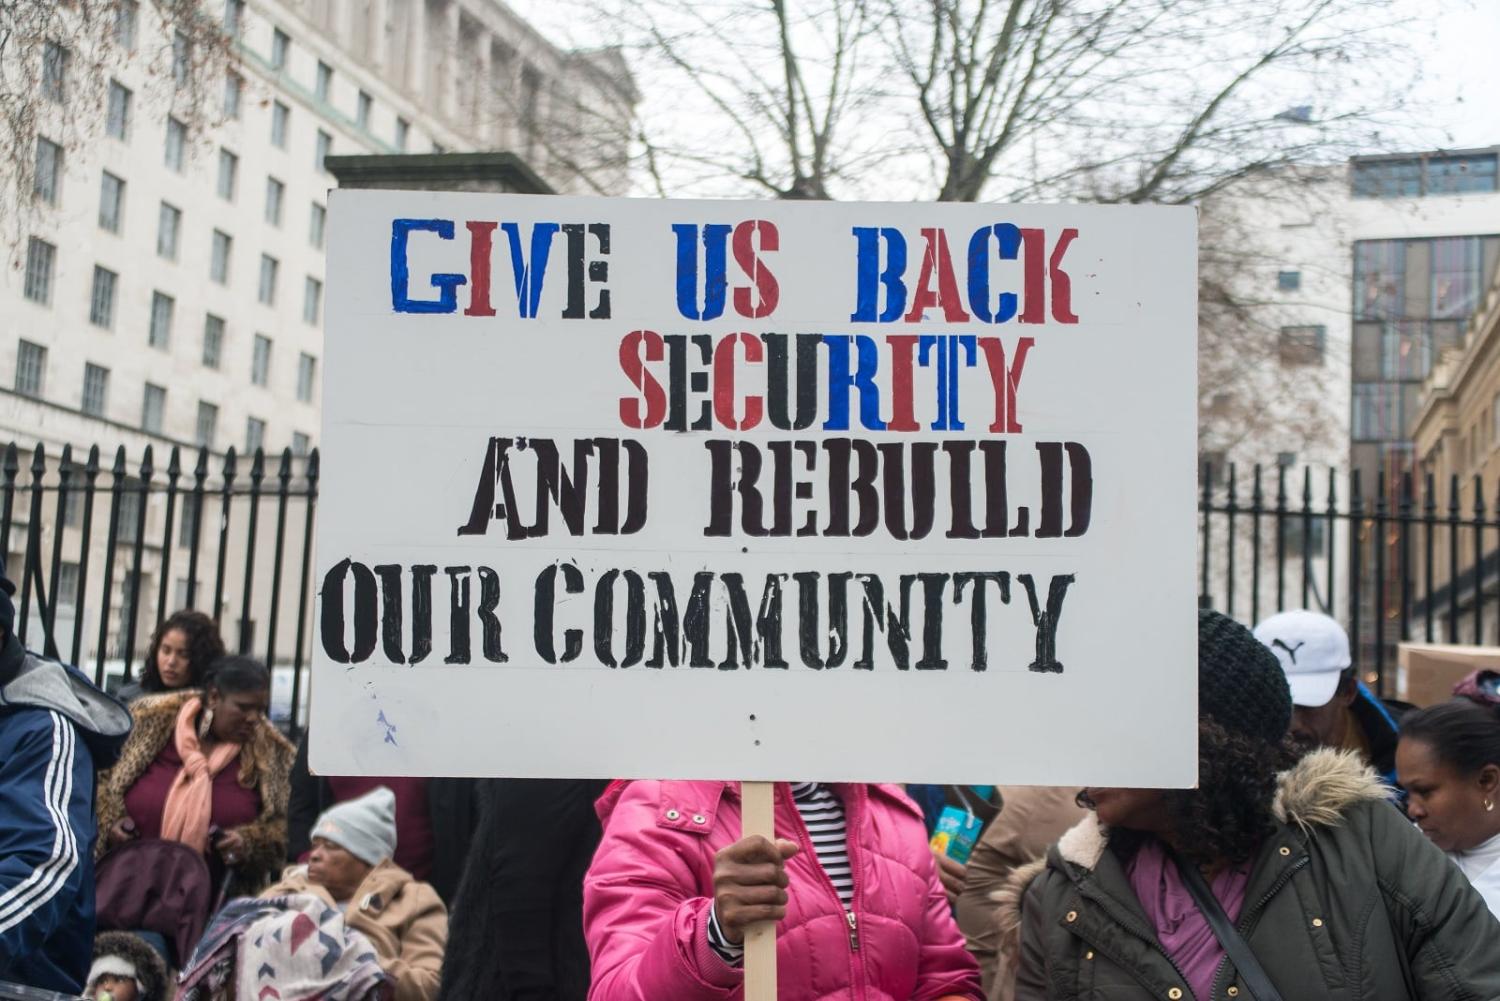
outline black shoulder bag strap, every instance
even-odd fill
[[[1255,1001],[1283,1001],[1281,996],[1259,963],[1249,945],[1233,925],[1196,865],[1178,858],[1174,852],[1172,859],[1195,902]]]

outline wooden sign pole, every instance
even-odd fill
[[[774,922],[760,922],[748,928],[745,937],[744,976],[744,1001],[777,1001],[776,927]],[[743,782],[741,788],[742,810],[742,837],[760,835],[775,842],[774,807],[774,784],[770,782]]]

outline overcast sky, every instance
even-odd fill
[[[1452,8],[1435,20],[1432,35],[1420,41],[1431,76],[1419,85],[1418,94],[1429,101],[1443,129],[1451,135],[1450,145],[1471,147],[1500,144],[1500,35],[1500,0],[1479,0],[1472,4],[1448,1],[1414,0],[1409,5],[1416,16],[1433,9]]]
[[[1407,41],[1418,56],[1423,70],[1411,84],[1409,126],[1413,137],[1409,145],[1423,149],[1480,147],[1500,144],[1500,0],[1391,0],[1394,12],[1411,20]],[[607,41],[580,11],[592,5],[575,0],[503,0],[552,40],[566,47],[590,47]],[[638,77],[637,83],[649,108],[672,107],[673,95],[654,88],[652,80]],[[1298,95],[1288,93],[1284,103],[1289,107],[1302,103]]]

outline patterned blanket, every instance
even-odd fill
[[[265,899],[242,899],[230,903],[216,915],[182,973],[176,1001],[387,1001],[393,994],[393,982],[380,968],[373,946],[363,934],[345,926],[342,913],[309,893]]]

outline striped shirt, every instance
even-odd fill
[[[834,792],[819,782],[793,783],[791,787],[795,805],[808,832],[819,865],[828,876],[844,908],[850,908],[854,887],[853,873],[847,844],[847,826],[843,805]],[[729,942],[719,927],[716,912],[711,909],[707,932],[709,946],[727,963],[735,967],[743,963],[744,945]]]
[[[853,874],[847,844],[847,831],[844,810],[841,802],[832,790],[819,783],[793,783],[792,790],[795,803],[809,834],[819,864],[829,877],[845,909],[851,904],[853,890]]]

